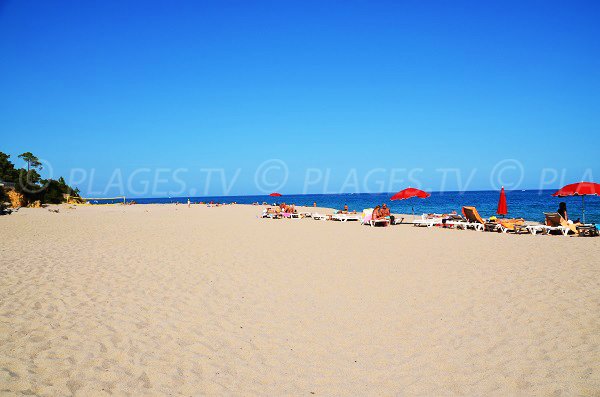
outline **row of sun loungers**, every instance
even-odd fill
[[[418,226],[434,227],[432,226],[452,227],[463,229],[473,229],[479,231],[488,231],[505,233],[512,232],[519,234],[524,233],[529,233],[533,235],[540,234],[548,234],[556,231],[566,237],[570,233],[576,234],[585,233],[585,235],[598,235],[598,230],[595,225],[582,225],[578,226],[567,222],[559,213],[545,213],[546,222],[545,225],[526,223],[524,219],[498,219],[494,221],[486,221],[480,216],[475,207],[463,207],[464,218],[458,215],[439,215],[435,214],[427,215],[424,214],[421,219],[414,220],[413,225]]]
[[[420,219],[416,219],[411,222],[414,226],[429,227],[439,226],[447,228],[466,229],[504,233],[512,232],[517,234],[528,233],[533,235],[542,234],[558,233],[567,236],[571,233],[577,235],[587,235],[591,236],[598,235],[598,230],[595,225],[575,225],[568,222],[558,213],[545,213],[546,223],[542,224],[527,223],[524,219],[499,219],[488,221],[482,218],[475,207],[465,206],[462,210],[464,216],[456,214],[423,214]],[[266,218],[303,218],[310,217],[315,220],[330,220],[342,222],[357,221],[364,225],[375,226],[389,226],[391,222],[390,218],[372,219],[372,210],[366,210],[361,213],[345,213],[325,214],[305,212],[301,213],[268,213],[266,209],[261,217]],[[393,224],[403,223],[404,218],[398,217]]]

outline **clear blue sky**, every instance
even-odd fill
[[[0,149],[14,157],[26,149],[51,162],[53,174],[69,176],[73,168],[94,170],[94,188],[106,185],[117,167],[126,179],[138,168],[152,168],[137,179],[154,174],[156,168],[188,169],[178,175],[185,183],[186,192],[206,192],[202,168],[223,168],[229,178],[242,169],[229,194],[258,194],[254,179],[255,170],[264,160],[281,159],[289,166],[289,177],[282,192],[302,193],[307,168],[331,169],[329,190],[335,191],[355,168],[360,181],[370,169],[423,169],[417,173],[425,188],[438,189],[442,177],[439,169],[460,168],[464,180],[476,169],[468,189],[490,189],[490,171],[502,159],[518,159],[525,172],[519,188],[538,187],[542,168],[551,167],[566,173],[566,184],[591,172],[600,181],[600,1],[382,1],[378,2],[356,1],[54,1],[0,0]],[[180,189],[176,181],[167,178],[160,190]],[[213,179],[207,193],[222,194],[221,184]],[[460,188],[451,177],[445,188]],[[315,184],[307,191],[322,192],[322,186]]]

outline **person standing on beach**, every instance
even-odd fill
[[[190,198],[189,197],[187,201],[188,207],[189,209],[191,205],[191,203]]]

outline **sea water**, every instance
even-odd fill
[[[267,195],[232,196],[183,197],[171,198],[143,198],[133,199],[139,204],[162,203],[187,203],[188,197],[192,203],[201,202],[250,204],[255,202],[272,204],[283,202],[296,205],[311,206],[315,203],[320,207],[326,207],[340,209],[347,205],[349,209],[359,211],[386,203],[393,213],[411,214],[413,210],[415,214],[430,213],[448,213],[452,211],[461,212],[462,206],[474,206],[482,216],[487,218],[496,214],[499,197],[499,191],[467,191],[465,192],[432,192],[430,197],[426,199],[413,198],[399,201],[390,201],[391,193],[321,194],[293,194],[280,197],[271,197]],[[554,190],[506,191],[508,210],[508,217],[523,218],[529,220],[542,222],[544,218],[543,212],[556,212],[561,201],[566,201],[569,217],[574,220],[582,217],[582,197],[568,197],[560,198],[551,196]],[[585,201],[586,223],[600,223],[600,196],[586,196]]]

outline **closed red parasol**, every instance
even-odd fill
[[[564,186],[552,195],[556,197],[577,196],[582,196],[582,220],[585,224],[585,195],[600,195],[600,184],[591,182],[578,182],[580,183],[575,183]]]
[[[390,200],[403,200],[415,197],[422,198],[426,198],[430,197],[430,193],[428,193],[419,189],[409,187],[409,188],[400,191],[391,197]],[[414,207],[412,207],[412,213],[414,217]]]
[[[498,202],[497,213],[499,215],[507,215],[507,204],[505,191],[503,186],[500,193],[499,204]]]
[[[279,193],[275,192],[272,193],[268,196],[275,197],[279,197],[283,196]]]

